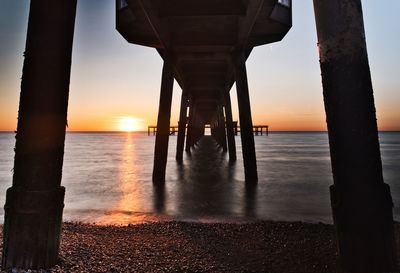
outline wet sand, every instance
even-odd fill
[[[333,226],[325,224],[316,224],[262,221],[254,223],[239,224],[223,223],[204,223],[170,222],[143,224],[127,226],[104,226],[76,223],[64,223],[59,264],[53,268],[50,272],[211,272],[336,272],[336,255]]]

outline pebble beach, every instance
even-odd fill
[[[181,222],[161,222],[123,226],[105,226],[77,223],[64,223],[58,265],[46,272],[336,272],[337,265],[333,226],[325,224],[311,224],[299,222],[281,222],[261,221],[252,223],[203,223]]]

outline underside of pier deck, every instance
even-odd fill
[[[176,158],[181,161],[184,138],[183,129],[187,122],[187,152],[203,134],[205,125],[211,125],[213,134],[224,150],[227,150],[227,135],[229,147],[230,159],[235,161],[236,155],[232,131],[232,120],[229,94],[233,83],[237,82],[243,154],[246,173],[246,181],[257,181],[256,157],[254,148],[253,129],[245,63],[253,47],[278,41],[282,39],[291,27],[291,9],[284,1],[268,0],[174,0],[170,1],[150,0],[117,0],[117,29],[129,43],[156,48],[161,57],[173,67],[174,77],[185,94],[180,116],[180,132]],[[157,130],[155,153],[154,172],[158,180],[163,180],[167,154],[159,152],[167,149],[167,133]],[[160,99],[158,127],[163,128],[169,125],[169,121],[161,114],[165,109],[165,103]],[[186,107],[189,107],[190,116],[186,117]]]

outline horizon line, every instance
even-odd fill
[[[72,133],[78,132],[77,133],[81,132],[82,133],[86,132],[89,133],[145,133],[149,132],[147,130],[135,131],[129,131],[105,130],[69,130],[65,132],[67,133],[71,132]],[[329,132],[326,130],[270,130],[267,132]],[[400,132],[400,130],[378,130],[378,132]],[[16,130],[0,130],[0,132],[12,132],[16,133]]]

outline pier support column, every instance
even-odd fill
[[[185,135],[187,119],[186,115],[187,113],[187,99],[184,93],[185,92],[182,92],[181,101],[180,111],[180,115],[178,125],[177,149],[176,156],[176,160],[178,161],[182,161],[184,146]]]
[[[223,149],[224,152],[228,151],[227,150],[227,141],[225,123],[225,119],[224,114],[223,107],[224,106],[220,105],[218,111],[219,125],[219,129],[221,141],[221,145]]]
[[[193,122],[192,125],[192,137],[190,143],[190,147],[194,147],[195,145],[202,136],[202,129],[201,127],[203,126],[198,113],[196,110],[196,108],[194,108]]]
[[[258,181],[256,158],[254,138],[253,132],[253,128],[250,104],[249,93],[248,88],[247,75],[245,63],[245,58],[242,52],[235,59],[234,65],[235,69],[235,78],[236,82],[238,103],[239,109],[240,129],[240,133],[242,145],[242,150],[245,172],[245,176],[246,182],[254,183]]]
[[[226,126],[228,145],[229,157],[230,161],[235,161],[236,159],[236,147],[234,133],[234,127],[233,123],[232,114],[231,102],[229,92],[227,94],[226,92],[224,96],[225,100],[225,106]]]
[[[16,138],[13,181],[12,186],[7,191],[5,210],[2,265],[2,269],[17,268],[32,269],[49,268],[55,265],[57,261],[62,221],[62,216],[65,188],[60,186],[61,182],[69,89],[72,47],[76,7],[76,1],[72,0],[50,1],[31,1],[19,106],[18,124]]]
[[[337,235],[337,244],[341,268],[342,272],[396,272],[395,246],[392,210],[393,205],[389,187],[383,180],[374,101],[365,39],[361,4],[361,0],[314,0],[314,5],[319,44],[319,49],[324,98],[327,121],[334,184],[331,188],[331,198],[333,217]]]
[[[238,134],[238,130],[237,121],[235,122],[233,122],[234,133],[236,137]]]
[[[170,121],[171,109],[173,86],[174,77],[173,76],[173,67],[169,57],[167,56],[164,61],[162,75],[160,98],[157,125],[157,131],[156,136],[154,157],[153,174],[153,182],[165,182],[165,173],[167,161]]]
[[[190,152],[192,137],[193,139],[193,125],[194,111],[194,107],[193,105],[189,107],[189,111],[188,124],[186,140],[186,144],[185,148],[186,152]]]

